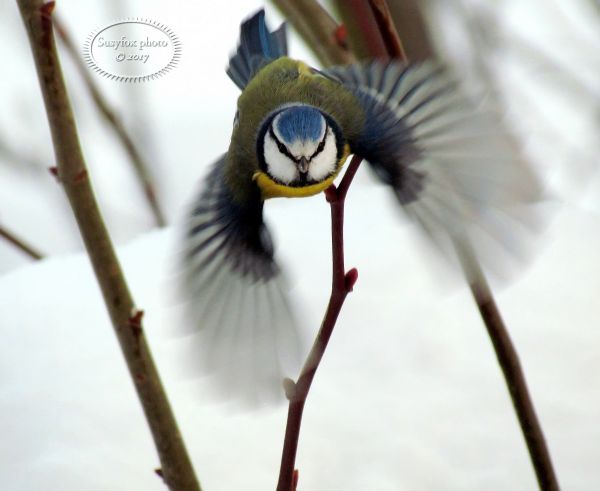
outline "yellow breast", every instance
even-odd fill
[[[253,180],[256,182],[260,189],[263,200],[276,197],[308,197],[319,193],[329,187],[333,182],[337,176],[348,156],[350,152],[349,146],[345,144],[344,153],[339,162],[337,169],[334,174],[323,181],[310,185],[293,187],[278,183],[273,180],[265,173],[261,171],[257,171],[253,176]]]

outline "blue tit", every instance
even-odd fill
[[[332,184],[351,152],[365,158],[379,180],[388,186],[399,204],[439,245],[476,224],[490,234],[501,236],[506,208],[534,199],[539,189],[534,177],[521,162],[494,117],[469,102],[446,71],[434,63],[411,65],[396,61],[366,63],[318,70],[287,56],[285,25],[271,33],[265,24],[263,9],[242,23],[239,46],[230,59],[227,74],[240,90],[229,150],[212,166],[188,219],[185,241],[184,287],[191,306],[190,320],[202,331],[204,352],[198,355],[213,369],[224,389],[262,398],[262,388],[271,388],[280,394],[283,375],[294,376],[289,370],[298,354],[299,339],[280,268],[275,260],[272,239],[262,218],[265,200],[276,197],[306,197],[319,193]]]

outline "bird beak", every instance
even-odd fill
[[[301,157],[297,164],[297,166],[301,174],[305,174],[308,172],[309,162],[305,157]]]

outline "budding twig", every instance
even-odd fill
[[[353,288],[358,276],[357,270],[353,268],[346,272],[344,262],[344,246],[343,231],[345,199],[350,185],[363,158],[354,155],[345,174],[337,189],[333,185],[325,191],[326,198],[330,205],[332,228],[332,287],[329,303],[320,329],[296,383],[286,380],[286,394],[289,400],[288,416],[277,491],[295,491],[295,486],[294,469],[303,410],[314,377],[324,354],[338,317],[347,295]]]

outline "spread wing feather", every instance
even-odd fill
[[[439,245],[447,245],[449,237],[463,239],[467,234],[476,240],[479,234],[504,244],[505,248],[516,250],[514,235],[525,230],[521,225],[526,222],[533,222],[533,217],[524,206],[539,200],[543,193],[539,182],[522,159],[496,114],[482,104],[476,104],[464,95],[457,83],[442,67],[433,63],[409,65],[396,61],[389,61],[330,68],[321,72],[325,76],[338,81],[354,93],[363,108],[366,118],[365,128],[356,140],[350,143],[353,151],[368,160],[380,180],[389,185],[400,204]]]
[[[299,356],[299,341],[295,323],[289,304],[281,271],[274,259],[272,240],[262,217],[263,203],[257,190],[256,196],[243,204],[237,203],[226,185],[223,174],[225,156],[214,165],[204,184],[204,188],[188,219],[183,266],[185,291],[188,300],[190,322],[199,329],[201,351],[197,354],[200,362],[217,378],[219,388],[252,403],[283,396],[281,383],[284,377],[295,375]]]

